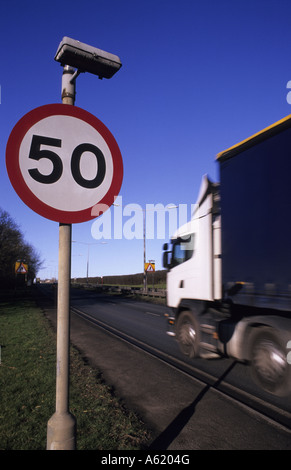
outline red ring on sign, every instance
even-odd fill
[[[102,209],[108,208],[112,205],[120,190],[123,178],[123,163],[121,153],[117,143],[115,139],[109,130],[100,120],[90,113],[82,109],[75,106],[63,104],[49,104],[34,109],[21,118],[14,127],[9,137],[6,148],[6,166],[9,178],[15,191],[25,204],[40,215],[48,219],[61,223],[80,223],[94,219],[97,215],[92,215],[92,208],[102,204]],[[108,146],[112,157],[113,167],[113,173],[111,185],[105,196],[92,207],[78,211],[62,211],[47,205],[34,194],[27,185],[20,170],[19,157],[20,147],[24,137],[31,127],[41,120],[54,115],[62,115],[74,117],[84,121],[97,130],[103,138]]]

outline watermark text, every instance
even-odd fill
[[[91,233],[93,238],[97,240],[104,239],[125,239],[130,240],[137,239],[160,240],[169,239],[179,227],[187,223],[190,219],[196,205],[181,204],[177,205],[171,204],[163,205],[162,203],[150,204],[146,204],[145,209],[138,204],[134,203],[127,204],[123,206],[122,196],[118,196],[115,200],[115,203],[109,208],[103,204],[98,204],[92,208],[91,214],[95,217],[99,217],[93,223],[91,227]]]

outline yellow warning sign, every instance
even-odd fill
[[[145,263],[145,271],[148,272],[155,272],[155,263]]]
[[[15,265],[15,273],[18,274],[26,274],[28,271],[28,265],[22,262],[16,262]]]

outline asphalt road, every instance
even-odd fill
[[[116,296],[106,296],[92,292],[72,289],[71,301],[73,310],[83,312],[125,334],[138,339],[139,343],[149,345],[149,352],[153,348],[162,352],[162,357],[156,357],[135,346],[131,341],[124,341],[97,327],[72,312],[71,319],[71,340],[93,367],[98,369],[108,384],[114,387],[115,392],[128,406],[137,412],[152,431],[152,440],[148,447],[157,450],[191,450],[240,449],[247,450],[291,449],[291,432],[277,422],[218,389],[196,375],[191,377],[188,373],[188,366],[214,378],[214,382],[228,383],[237,389],[244,389],[248,395],[253,395],[269,409],[281,409],[283,414],[289,417],[290,407],[290,399],[281,399],[267,395],[256,387],[251,380],[248,368],[229,359],[210,361],[198,359],[190,362],[181,354],[175,341],[165,333],[166,325],[164,314],[168,309],[164,306],[143,302],[137,302]],[[176,358],[181,364],[185,364],[185,371],[167,363],[162,359],[168,356]],[[52,305],[46,305],[46,313],[52,322],[56,323],[56,312]]]

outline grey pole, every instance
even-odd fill
[[[147,274],[145,266],[146,260],[146,215],[145,213],[146,209],[143,209],[143,233],[144,251],[144,291],[146,294],[147,290]]]
[[[72,228],[71,224],[67,224],[59,223],[59,264],[58,287],[57,322],[57,354],[56,377],[56,408],[55,412],[48,422],[47,427],[47,450],[75,450],[76,446],[76,422],[75,418],[69,411],[69,357],[70,335],[70,288],[71,266],[71,242]],[[62,83],[62,100],[63,104],[67,104],[74,105],[75,97],[75,82],[76,74],[74,69],[66,65],[63,70]]]

